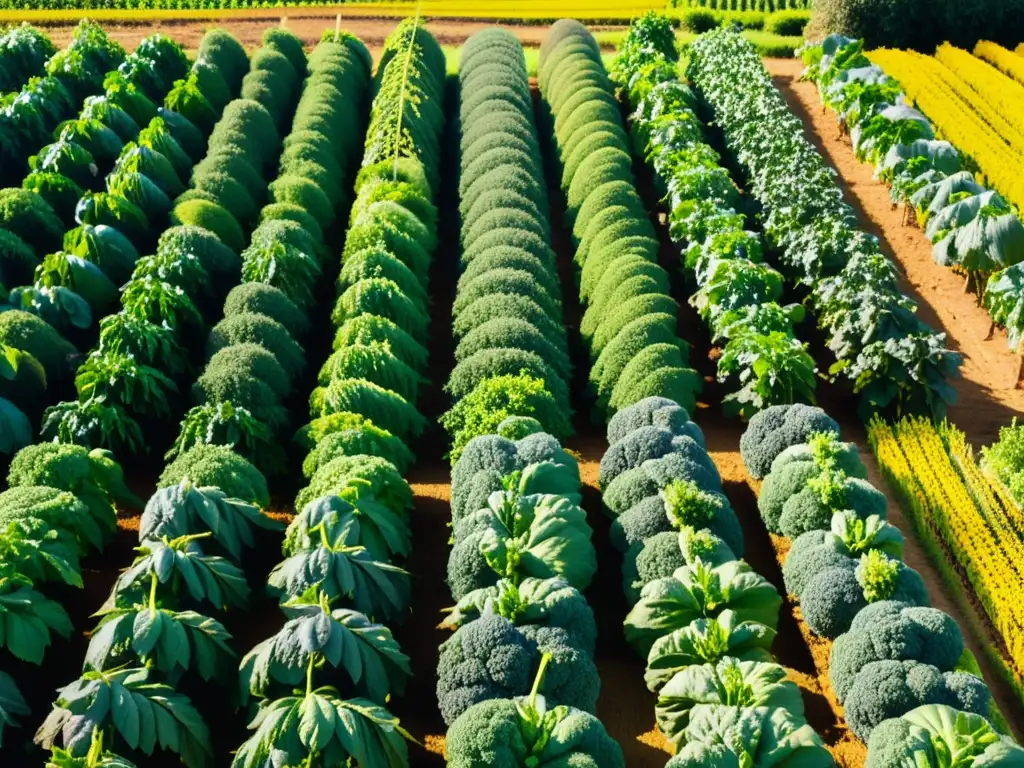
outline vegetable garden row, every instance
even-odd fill
[[[644,659],[658,727],[675,752],[668,766],[833,765],[833,757],[806,717],[801,690],[772,654],[784,596],[742,558],[754,524],[792,540],[784,584],[810,632],[833,641],[828,677],[871,766],[942,765],[948,754],[1005,766],[1023,761],[953,618],[930,606],[921,576],[902,562],[903,534],[887,522],[885,497],[869,483],[855,447],[814,403],[816,354],[833,354],[832,375],[861,394],[862,412],[941,414],[958,361],[897,290],[894,267],[856,226],[821,158],[807,144],[750,46],[734,33],[712,32],[693,44],[684,85],[669,21],[649,14],[634,24],[609,75],[594,37],[577,21],[556,22],[541,49],[535,102],[521,45],[511,33],[490,29],[469,38],[452,82],[438,42],[413,19],[398,24],[375,67],[359,40],[330,31],[309,54],[287,30],[270,29],[251,59],[226,32],[209,31],[191,65],[178,45],[156,35],[127,56],[86,23],[72,45],[99,59],[75,98],[80,117],[39,131],[29,184],[0,191],[4,281],[14,268],[13,308],[0,314],[10,488],[0,496],[0,653],[19,662],[0,675],[0,737],[32,722],[53,766],[130,766],[169,751],[193,768],[224,760],[207,712],[237,708],[251,717],[249,739],[234,746],[233,766],[409,766],[410,737],[389,709],[415,670],[391,631],[411,610],[412,490],[406,479],[428,421],[418,406],[426,380],[442,183],[458,192],[458,273],[452,317],[456,361],[445,386],[453,405],[439,420],[450,440],[452,546],[445,570],[453,602],[435,676],[450,765],[625,766],[624,753],[595,715],[601,685],[591,581],[600,567],[576,458],[565,446],[577,408],[607,429],[597,483],[622,565],[625,640]],[[681,267],[700,317],[724,348],[717,365],[727,412],[750,420],[740,448],[750,476],[763,479],[755,522],[735,512],[693,414],[701,389],[667,267]],[[80,677],[61,688],[45,721],[37,707],[52,694],[26,688],[53,637],[78,631],[54,595],[60,581],[74,588],[117,530],[117,509],[142,508],[137,555],[118,576],[90,635]],[[245,649],[226,627],[257,618],[258,552],[280,543],[281,518],[266,513],[272,492],[288,487],[286,443],[297,427],[304,480],[264,590],[281,605],[276,630]],[[650,165],[682,263],[669,266],[633,173],[634,153]],[[114,456],[133,466],[148,447],[170,448],[154,494],[144,504],[129,491]],[[563,299],[578,291],[585,392],[575,392]],[[803,308],[781,302],[802,290],[828,340],[828,353],[802,341]],[[553,222],[563,223],[573,252],[570,284],[561,281]],[[444,132],[457,131],[458,163],[442,163]],[[742,178],[742,195],[713,145],[721,141]],[[317,329],[327,327],[333,342],[317,369]],[[751,197],[763,207],[763,233],[752,230]],[[708,131],[697,114],[713,114],[721,136]]]

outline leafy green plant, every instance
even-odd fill
[[[175,382],[161,371],[151,366],[141,364],[128,355],[109,352],[94,352],[78,370],[75,381],[80,400],[87,402],[102,398],[104,402],[113,402],[141,415],[165,417],[170,415],[169,395],[178,391]]]
[[[251,414],[247,409],[235,406],[228,400],[194,407],[187,412],[181,423],[178,436],[164,458],[173,459],[196,445],[220,445],[232,447],[261,467],[272,468],[284,460],[283,451],[270,428]]]
[[[13,569],[12,565],[5,563],[0,569],[0,647],[6,647],[16,658],[35,664],[41,664],[46,650],[51,641],[51,635],[55,633],[67,638],[72,632],[71,620],[59,603],[48,599],[34,589],[31,579]]]
[[[89,670],[77,680],[59,690],[54,708],[36,734],[35,742],[45,749],[52,749],[59,741],[67,752],[76,757],[85,756],[91,748],[94,730],[101,730],[115,736],[130,749],[151,755],[158,745],[163,749],[180,755],[183,763],[190,768],[206,768],[212,764],[209,729],[188,698],[174,691],[169,685],[152,681],[150,670],[142,668],[124,668],[106,672]]]
[[[34,583],[59,580],[71,586],[82,587],[82,583],[77,542],[70,532],[60,527],[52,526],[42,519],[31,517],[10,522],[0,533],[0,561],[11,566],[18,573],[23,574]]]
[[[189,361],[185,350],[180,344],[173,330],[163,325],[159,325],[122,310],[102,318],[99,323],[100,333],[97,351],[101,354],[126,355],[136,360],[142,365],[152,367],[158,366],[170,376],[179,376],[189,371]]]
[[[147,446],[140,427],[128,414],[124,407],[117,403],[108,403],[105,394],[83,400],[65,401],[49,408],[44,412],[41,430],[43,437],[58,442],[105,448],[115,451],[146,453]]]
[[[28,706],[13,679],[7,673],[0,671],[0,745],[1,747],[4,727],[19,727],[14,718],[31,714]]]
[[[93,728],[92,739],[88,750],[84,757],[75,757],[71,751],[54,746],[44,768],[136,768],[135,764],[106,750],[103,745],[104,738],[103,731]]]
[[[816,367],[804,344],[787,333],[776,331],[766,335],[740,336],[728,342],[719,361],[718,381],[726,381],[733,376],[737,376],[742,388],[726,396],[722,402],[727,415],[738,415],[747,418],[769,406],[803,402],[815,403]]]
[[[362,613],[348,609],[331,607],[332,600],[315,586],[281,606],[289,620],[276,635],[258,644],[243,658],[240,668],[241,692],[244,700],[249,696],[268,697],[271,686],[298,686],[305,681],[311,662],[314,670],[327,666],[345,673],[356,692],[381,705],[385,705],[392,693],[403,693],[406,679],[412,675],[408,657],[403,653],[387,627],[374,623]]]
[[[148,276],[141,279],[130,281],[122,290],[121,303],[125,312],[158,325],[162,325],[174,330],[184,327],[203,327],[203,320],[201,314],[193,301],[184,289],[170,282]]]

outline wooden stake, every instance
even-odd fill
[[[340,37],[342,16],[339,12],[336,17],[335,36],[336,40]]]

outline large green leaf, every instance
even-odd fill
[[[54,527],[37,517],[28,517],[11,522],[0,533],[0,560],[37,583],[50,580],[61,580],[72,586],[82,587],[77,541],[73,534],[64,528]]]
[[[241,692],[243,703],[250,695],[268,697],[272,685],[294,687],[305,681],[311,657],[315,654],[336,669],[344,671],[356,692],[384,705],[390,694],[401,694],[411,673],[408,657],[403,653],[387,627],[372,622],[364,614],[348,609],[331,609],[328,597],[314,587],[305,593],[285,603],[283,609],[290,619],[276,635],[257,645],[243,658],[240,668]]]
[[[350,529],[353,540],[364,546],[376,560],[390,560],[397,556],[406,556],[411,549],[411,532],[405,519],[377,500],[369,490],[324,496],[306,504],[289,525],[282,551],[287,555],[314,545],[309,531],[322,525],[329,540],[335,538],[342,529]]]
[[[958,266],[969,272],[989,273],[1011,266],[1024,260],[1024,227],[1016,214],[1008,211],[992,215],[984,208],[978,216],[968,223],[950,232],[933,246],[933,259],[942,266]]]
[[[123,668],[107,672],[88,671],[77,680],[59,690],[54,708],[36,733],[35,742],[47,750],[60,743],[73,757],[85,757],[92,744],[92,735],[96,729],[114,731],[130,749],[152,755],[157,746],[181,756],[182,762],[189,768],[207,768],[212,765],[211,739],[208,727],[187,697],[174,691],[170,686],[150,680],[150,670],[137,668]]]
[[[237,752],[232,763],[232,768],[265,768],[272,765],[324,768],[351,764],[366,768],[408,768],[408,757],[405,739],[412,739],[401,727],[397,718],[384,708],[366,699],[341,699],[333,688],[323,687],[302,695],[262,702],[258,714],[249,726],[254,733]]]
[[[0,453],[12,455],[22,448],[32,443],[33,433],[32,427],[26,415],[10,401],[4,398],[0,398]]]
[[[41,664],[46,650],[50,643],[52,632],[64,637],[69,637],[73,629],[70,619],[61,604],[46,598],[32,588],[32,582],[24,575],[14,572],[8,564],[0,574],[0,648],[5,647],[17,658],[30,663]]]
[[[2,747],[2,740],[5,727],[18,727],[15,717],[24,716],[30,714],[29,708],[15,682],[7,673],[0,671],[0,747]]]

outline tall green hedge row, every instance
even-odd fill
[[[446,388],[456,402],[443,421],[453,438],[453,463],[467,442],[477,435],[491,434],[506,416],[532,416],[539,419],[547,431],[563,438],[568,432],[570,369],[555,256],[550,246],[549,207],[524,55],[516,36],[499,29],[488,29],[472,36],[463,47],[459,71],[461,136],[459,193],[461,225],[460,273],[453,310],[456,364]]]
[[[547,124],[561,171],[561,190],[566,200],[566,221],[571,227],[580,298],[586,309],[580,328],[592,362],[589,381],[598,416],[608,418],[620,409],[654,395],[670,398],[689,410],[694,409],[702,381],[688,365],[688,346],[677,336],[678,306],[668,294],[668,276],[657,263],[659,243],[633,179],[630,147],[612,85],[602,64],[598,44],[584,26],[572,20],[562,20],[553,25],[540,50],[538,81],[547,112]]]

